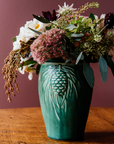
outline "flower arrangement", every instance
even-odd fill
[[[59,8],[56,12],[54,9],[52,15],[49,11],[47,12],[42,12],[44,16],[33,15],[33,20],[29,21],[22,27],[20,29],[19,35],[13,38],[13,49],[4,61],[5,63],[3,67],[2,72],[4,76],[6,93],[8,96],[8,101],[11,102],[11,95],[15,95],[14,92],[14,84],[18,93],[19,91],[18,85],[16,81],[18,71],[24,75],[25,71],[29,73],[28,77],[30,81],[34,73],[38,74],[41,65],[50,59],[55,58],[62,60],[65,63],[73,63],[77,65],[79,62],[83,63],[83,73],[89,85],[92,87],[94,86],[94,76],[93,71],[89,64],[89,63],[93,62],[98,62],[101,75],[103,82],[106,82],[107,72],[107,64],[111,69],[113,76],[114,74],[114,64],[112,60],[112,56],[114,55],[114,32],[113,28],[114,24],[114,13],[102,14],[100,18],[92,13],[88,16],[84,16],[82,15],[87,9],[92,8],[97,8],[100,6],[96,1],[91,3],[87,3],[79,8],[73,8],[73,4],[70,6],[65,4],[61,7],[59,4]]]

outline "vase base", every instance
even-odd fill
[[[64,139],[65,138],[53,138],[48,136],[48,138],[53,139],[51,140],[64,141],[73,141],[71,142],[76,141],[84,141],[84,137],[71,138],[66,139],[68,138]]]

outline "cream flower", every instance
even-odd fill
[[[37,72],[35,71],[37,70],[32,69],[28,66],[26,66],[25,71],[29,73],[28,78],[30,80],[34,79],[33,78],[33,73]]]
[[[21,45],[20,46],[20,41],[19,40],[14,42],[13,43],[13,50],[16,50],[20,49]]]
[[[104,20],[103,20],[97,25],[101,28],[105,27],[104,26]],[[105,19],[106,14],[102,14],[100,17],[100,19]],[[96,20],[97,23],[99,20],[98,16],[96,15],[94,15]]]
[[[20,68],[18,68],[18,70],[21,74],[25,74],[25,69],[29,66],[23,66],[23,70],[20,66]],[[29,57],[24,59],[21,57],[21,59],[20,63],[21,63],[29,59]]]
[[[31,28],[37,31],[41,32],[45,31],[44,27],[43,26],[44,24],[36,19],[34,18],[33,20],[29,21],[27,21],[25,25],[25,29],[27,30],[28,34],[33,34],[34,33],[34,36],[39,35],[37,34],[29,29],[30,28]]]
[[[21,68],[18,68],[18,70],[21,74],[25,74],[25,71],[29,73],[29,74],[28,75],[28,79],[31,80],[33,79],[33,73],[37,72],[34,70],[29,70],[29,72],[28,71],[28,66],[23,66],[23,67],[22,71]]]
[[[104,27],[104,21],[105,20],[101,21],[99,25],[101,29],[102,28]],[[100,17],[100,19],[105,19],[106,14],[102,14]]]
[[[28,75],[28,79],[31,80],[32,80],[33,77],[33,73],[37,72],[35,70],[30,68],[31,65],[25,65],[27,66],[23,66],[23,70],[20,66],[20,68],[18,68],[18,70],[21,74],[25,74],[25,71],[29,73]],[[21,59],[21,63],[24,61],[28,60],[29,57],[24,59],[22,57]]]
[[[25,41],[25,38],[23,34],[21,33],[20,32],[18,36],[16,36],[16,40],[17,41],[13,42],[13,50],[16,50],[21,48],[20,41]],[[24,31],[24,27],[19,28],[21,29],[22,32],[22,28]]]
[[[98,16],[96,15],[94,15],[96,20],[98,20]]]
[[[29,21],[27,21],[25,25],[23,26],[25,27],[21,27],[20,30],[19,34],[20,35],[16,36],[16,40],[13,44],[13,50],[16,50],[21,48],[20,41],[24,41],[25,43],[29,41],[30,39],[34,37],[34,38],[39,35],[28,28],[30,28],[37,31],[42,32],[44,32],[46,30],[46,26],[49,26],[50,24],[51,23],[47,24],[44,24],[36,19],[34,18],[33,20]]]
[[[62,6],[58,5],[59,7],[59,9],[55,12],[59,13],[56,15],[59,16],[65,11],[68,10],[72,12],[76,10],[76,8],[73,8],[73,5],[75,4],[70,5],[72,6],[66,5],[66,2],[64,2],[64,6],[60,7]]]
[[[21,44],[20,41],[24,41],[25,43],[29,41],[30,39],[34,37],[35,39],[37,35],[38,36],[39,35],[28,28],[30,28],[37,31],[42,32],[44,32],[46,30],[46,26],[50,26],[50,23],[46,24],[43,23],[34,18],[33,20],[29,21],[27,21],[25,25],[20,28],[20,31],[18,36],[16,36],[16,40],[17,41],[13,42],[13,50],[17,50],[21,48]],[[25,74],[25,71],[29,72],[28,71],[29,67],[27,66],[23,66],[23,69],[19,68],[18,67],[18,71],[22,74]],[[28,76],[29,80],[31,80],[33,76],[33,74],[32,76],[33,70],[30,71]],[[21,59],[20,63],[21,63],[29,59],[29,57],[28,57],[24,59],[21,57]]]
[[[33,75],[34,71],[30,71],[28,77],[29,80],[32,80],[33,79]]]

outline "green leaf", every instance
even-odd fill
[[[94,79],[95,81],[94,77],[94,73],[92,69],[88,63],[84,62],[83,67],[83,73],[85,77],[85,78],[90,86],[91,87],[93,88],[94,86]]]
[[[12,38],[12,41],[15,42],[16,41],[16,37]]]
[[[28,26],[29,29],[38,34],[42,34],[42,33],[33,29],[29,27]]]
[[[38,75],[41,65],[39,63],[36,68],[36,74]]]
[[[28,65],[32,64],[30,65],[35,65],[37,62],[32,59],[34,58],[30,58],[30,59],[22,63],[22,66],[20,63],[20,67]]]
[[[99,67],[102,79],[102,80],[105,84],[107,77],[107,63],[105,59],[101,56],[100,55],[99,62]]]
[[[82,33],[78,34],[75,33],[71,34],[71,37],[81,37],[85,35]]]
[[[50,27],[46,27],[46,30],[50,30],[52,28]]]
[[[77,41],[80,41],[82,39],[80,38],[77,38],[73,40]]]
[[[50,23],[50,21],[46,19],[41,16],[37,16],[33,14],[33,17],[40,21],[40,22],[45,23]]]
[[[80,53],[78,52],[73,52],[72,54],[76,59],[78,57]],[[83,53],[80,59],[81,60],[85,59],[84,58],[84,56]]]
[[[62,49],[65,50],[66,50],[66,49],[65,45],[62,45]]]
[[[80,53],[77,58],[76,62],[76,66],[81,59],[82,55],[83,52],[80,52]]]
[[[95,19],[95,18],[94,14],[90,13],[89,18],[93,19],[91,20],[94,21]]]
[[[114,62],[112,61],[112,57],[108,55],[106,56],[107,58],[107,63],[111,70],[114,77]]]
[[[71,61],[73,59],[71,58],[68,59],[64,62],[67,63]]]
[[[69,24],[66,28],[67,29],[72,30],[77,27],[75,25]]]

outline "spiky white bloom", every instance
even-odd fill
[[[64,6],[60,7],[62,6],[58,5],[59,9],[55,12],[59,13],[56,15],[59,16],[66,10],[68,10],[72,12],[76,10],[76,8],[73,8],[73,5],[75,4],[70,5],[72,6],[66,5],[66,2],[64,2]]]

